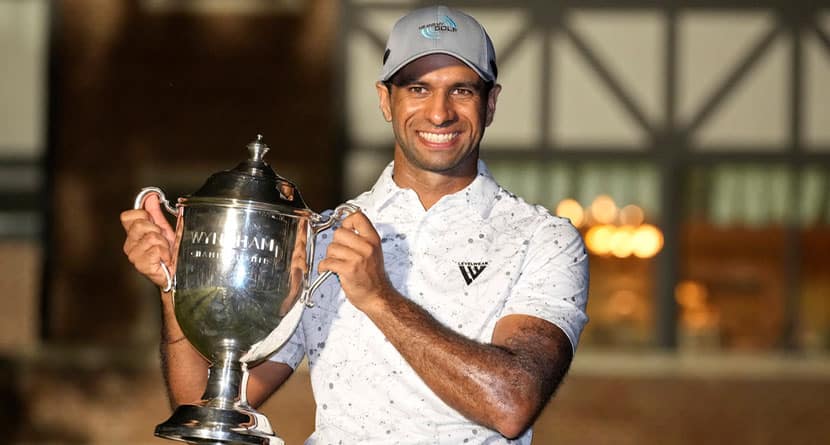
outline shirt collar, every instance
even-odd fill
[[[473,182],[463,189],[453,194],[442,197],[429,211],[435,210],[439,211],[447,204],[459,202],[464,202],[467,207],[475,211],[483,220],[489,214],[500,188],[484,162],[479,159],[477,164],[478,170],[477,175]],[[410,189],[405,189],[398,186],[393,179],[393,171],[394,161],[392,161],[385,168],[372,188],[364,198],[367,206],[379,212],[396,197],[405,193],[415,193]]]

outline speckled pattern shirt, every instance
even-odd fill
[[[488,344],[497,320],[511,314],[525,314],[547,320],[565,331],[574,349],[587,319],[588,260],[580,234],[567,220],[551,215],[544,207],[531,205],[498,186],[482,161],[476,179],[462,191],[443,197],[426,212],[414,191],[397,187],[392,177],[392,164],[388,165],[373,188],[355,199],[381,236],[386,272],[395,288],[442,323],[463,336]],[[306,309],[292,339],[270,359],[295,367],[307,355],[316,405],[316,430],[305,444],[442,444],[531,444],[531,431],[512,441],[487,428],[474,424],[443,402],[430,390],[368,317],[348,302],[335,279],[328,279],[313,296],[314,307]],[[332,234],[324,232],[318,236],[317,261],[323,257]]]

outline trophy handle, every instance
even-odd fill
[[[175,207],[171,206],[164,193],[159,187],[144,187],[136,197],[134,203],[134,209],[143,209],[145,199],[152,194],[157,194],[160,202],[165,210],[175,216],[178,216],[178,212]],[[160,265],[167,281],[167,285],[161,290],[165,293],[171,291],[175,284],[175,279],[171,274],[167,265],[161,260]]]
[[[308,257],[309,265],[309,270],[313,267],[314,251],[314,237],[320,232],[331,227],[337,222],[341,221],[350,215],[360,210],[359,207],[351,203],[346,202],[335,208],[331,216],[319,224],[311,223],[311,232],[310,237],[312,238],[311,247]],[[308,307],[313,307],[314,305],[311,301],[311,296],[318,287],[328,278],[332,275],[332,271],[327,271],[318,276],[311,284],[305,287],[306,289],[300,301]]]

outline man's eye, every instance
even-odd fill
[[[469,89],[463,88],[457,88],[453,90],[453,94],[454,94],[462,96],[471,96],[473,93],[473,91]]]
[[[408,88],[410,92],[416,94],[422,94],[426,93],[426,88],[419,86],[412,86]]]

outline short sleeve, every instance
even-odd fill
[[[270,361],[285,363],[295,369],[305,356],[305,350],[306,338],[304,328],[304,323],[314,322],[308,319],[308,310],[304,310],[301,318],[294,332],[285,344],[273,354],[269,358]],[[325,256],[330,239],[329,235],[333,229],[330,228],[318,235],[316,242],[316,246],[313,266],[311,270],[311,280],[317,278],[317,267],[319,263]],[[326,210],[321,215],[327,218],[333,214],[333,210]],[[295,301],[295,305],[304,304]]]
[[[549,321],[561,329],[569,339],[573,350],[575,351],[579,338],[588,319],[586,312],[588,287],[589,283],[588,258],[581,235],[566,219],[553,217],[544,223],[533,233],[519,278],[511,290],[508,299],[502,312],[502,316],[516,314],[529,315]]]
[[[288,365],[295,370],[304,357],[305,353],[305,337],[303,331],[302,320],[300,322],[287,342],[273,354],[269,357],[269,361],[284,363]]]

